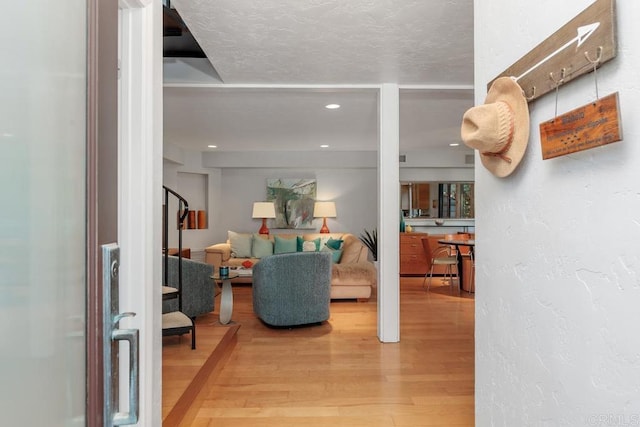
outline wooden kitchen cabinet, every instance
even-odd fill
[[[421,239],[428,237],[428,233],[400,233],[400,275],[426,275],[428,263],[422,246]]]
[[[446,236],[442,234],[434,235],[430,235],[427,233],[400,233],[400,275],[426,275],[428,267],[428,261],[424,252],[421,241],[422,238],[428,238],[432,252],[442,245],[437,242]],[[446,266],[442,265],[434,266],[433,276],[442,275],[446,274]]]
[[[430,188],[429,184],[423,184],[419,185],[414,185],[414,208],[421,209],[419,210],[429,211],[431,207],[430,192]]]

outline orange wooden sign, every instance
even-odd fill
[[[542,156],[544,160],[597,147],[622,140],[622,134],[619,111],[618,93],[616,92],[593,103],[580,107],[546,122],[540,123],[540,135],[542,150]]]

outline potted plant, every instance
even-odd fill
[[[377,229],[373,229],[371,232],[365,229],[364,233],[360,234],[360,239],[364,245],[368,248],[372,255],[375,264],[377,260]]]

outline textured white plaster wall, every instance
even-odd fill
[[[638,52],[640,1],[617,0],[619,56],[597,71],[600,96],[619,91],[624,140],[614,144],[546,161],[542,161],[538,125],[554,115],[555,95],[551,93],[530,104],[531,136],[525,158],[516,173],[505,179],[494,178],[477,161],[476,176],[477,288],[476,305],[476,426],[640,426],[640,283],[638,279],[640,244],[640,59]],[[539,0],[534,3],[523,0],[475,1],[476,104],[484,101],[486,83],[592,3],[586,0]],[[589,74],[559,89],[558,112],[565,112],[595,100],[594,74]]]

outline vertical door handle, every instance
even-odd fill
[[[104,368],[104,427],[109,427],[134,424],[138,423],[139,413],[139,331],[135,329],[119,329],[119,323],[122,318],[136,316],[131,312],[119,313],[119,246],[115,243],[102,245],[103,255],[103,346]],[[129,412],[125,413],[118,411],[119,397],[119,353],[120,341],[127,341],[129,346]]]
[[[135,329],[116,329],[120,319],[124,317],[134,317],[135,313],[128,312],[118,315],[114,320],[114,329],[112,333],[112,338],[115,342],[124,340],[129,342],[129,348],[129,413],[118,412],[113,415],[113,426],[136,424],[138,422],[139,410],[139,330]]]

